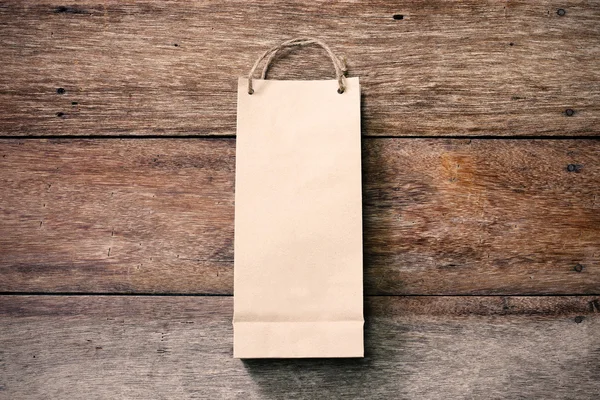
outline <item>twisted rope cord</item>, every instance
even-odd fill
[[[306,37],[307,38],[297,38],[286,41],[265,51],[257,60],[250,71],[248,78],[248,94],[253,95],[254,91],[252,83],[253,76],[260,63],[266,58],[267,59],[261,75],[261,79],[266,79],[267,72],[278,51],[288,47],[301,46],[312,44],[316,44],[323,48],[327,53],[332,61],[338,82],[338,93],[343,93],[346,87],[344,80],[347,69],[345,61],[338,58],[329,47],[329,46],[319,39]]]

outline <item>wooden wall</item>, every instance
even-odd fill
[[[0,3],[0,399],[69,398],[284,398],[455,398],[592,399],[600,397],[600,13],[599,1],[254,1],[57,1],[13,0]],[[348,61],[349,75],[361,77],[362,103],[366,344],[365,360],[234,360],[232,356],[233,216],[234,208],[236,83],[266,48],[296,36],[319,36]],[[273,79],[331,79],[334,74],[325,53],[313,46],[279,57],[268,74]]]

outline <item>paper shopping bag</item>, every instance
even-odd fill
[[[235,201],[234,284],[234,358],[315,357],[363,357],[362,217],[361,176],[360,90],[358,78],[345,78],[344,63],[323,43],[315,39],[303,38],[289,41],[266,52],[256,63],[249,78],[240,78],[238,84]],[[332,59],[337,79],[313,81],[266,80],[264,74],[278,49],[302,45],[317,44],[324,48]],[[252,74],[262,59],[269,58],[262,79],[252,79]]]

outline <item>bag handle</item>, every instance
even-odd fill
[[[261,79],[266,79],[266,74],[271,63],[280,49],[298,46],[303,46],[311,44],[317,44],[325,50],[331,59],[333,64],[338,82],[338,93],[343,94],[346,88],[344,80],[347,69],[345,62],[337,57],[329,47],[329,46],[319,39],[307,37],[302,37],[286,41],[264,52],[255,63],[250,72],[248,78],[248,94],[251,95],[255,92],[252,85],[253,76],[261,61],[267,58],[264,68],[262,72]]]
[[[262,72],[261,79],[265,79],[269,68],[278,51],[283,49],[285,47],[299,46],[304,45],[308,45],[313,43],[317,43],[327,51],[332,60],[341,70],[344,76],[347,72],[347,67],[344,59],[341,59],[335,56],[329,47],[323,42],[313,38],[297,38],[285,42],[280,45],[278,49],[272,52],[266,62],[264,68]]]

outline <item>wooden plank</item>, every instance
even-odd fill
[[[366,139],[363,144],[365,290],[369,294],[600,294],[600,192],[600,141],[590,140],[526,140]],[[172,293],[198,293],[231,294],[233,281],[233,238],[235,139],[23,140],[0,140],[0,292]]]
[[[600,56],[600,9],[598,1],[479,1],[418,0],[395,2],[376,0],[365,2],[320,0],[316,1],[252,2],[241,0],[218,3],[210,1],[110,1],[84,0],[72,5],[57,1],[11,0],[0,4],[0,57],[4,71],[0,76],[0,132],[4,135],[231,135],[235,134],[236,77],[247,74],[256,57],[267,48],[293,36],[317,35],[349,60],[350,75],[362,78],[364,134],[393,136],[492,135],[598,135],[600,123],[600,72],[597,61]],[[314,48],[282,58],[272,69],[271,79],[319,79],[331,77],[333,72],[324,53]],[[570,118],[565,112],[568,108],[575,112]]]
[[[600,395],[598,332],[600,328],[599,297],[535,297],[525,298],[489,297],[376,297],[366,299],[366,358],[360,359],[248,360],[244,362],[232,358],[232,297],[9,296],[0,298],[0,399],[70,398],[75,399],[101,398],[156,399],[208,398],[215,399],[309,398],[438,399],[442,398],[511,399],[594,399]]]

